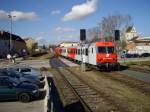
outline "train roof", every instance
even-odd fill
[[[114,42],[96,42],[96,44],[95,42],[96,46],[114,46]]]
[[[87,47],[95,45],[96,46],[115,46],[114,42],[93,42],[95,43],[91,43],[83,44],[82,47],[83,47]],[[65,49],[69,49],[67,48],[71,49],[70,48],[72,49],[81,47],[82,46],[71,46],[69,47],[60,47],[58,48]]]

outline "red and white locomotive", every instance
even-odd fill
[[[96,43],[84,44],[81,46],[62,47],[57,47],[55,50],[56,55],[60,55],[64,57],[75,61],[82,62],[82,61],[86,64],[96,66],[97,68],[104,69],[118,70],[120,65],[119,64],[117,58],[117,54],[115,48],[115,44],[112,42],[94,42]]]

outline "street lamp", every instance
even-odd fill
[[[17,17],[16,16],[12,16],[10,13],[8,16],[9,19],[10,17],[10,34],[9,45],[9,49],[11,53],[12,47],[12,25],[13,17]]]

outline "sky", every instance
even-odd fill
[[[150,36],[150,0],[0,0],[0,30],[10,31],[10,18],[8,18],[9,13],[13,16],[13,23],[12,32],[24,38],[31,37],[33,38],[41,44],[55,44],[59,43],[63,41],[79,41],[79,33],[81,28],[89,29],[90,28],[97,26],[101,21],[103,17],[108,17],[106,16],[117,14],[130,15],[134,24],[134,26],[139,33],[144,36]]]

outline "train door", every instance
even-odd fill
[[[77,50],[76,60],[81,61],[81,47],[79,46],[78,45]]]
[[[95,43],[94,43],[90,45],[88,51],[89,51],[88,60],[89,62],[88,63],[92,65],[96,65],[96,48]]]
[[[82,49],[82,55],[83,61],[84,63],[88,63],[88,45],[87,44],[83,46]]]

